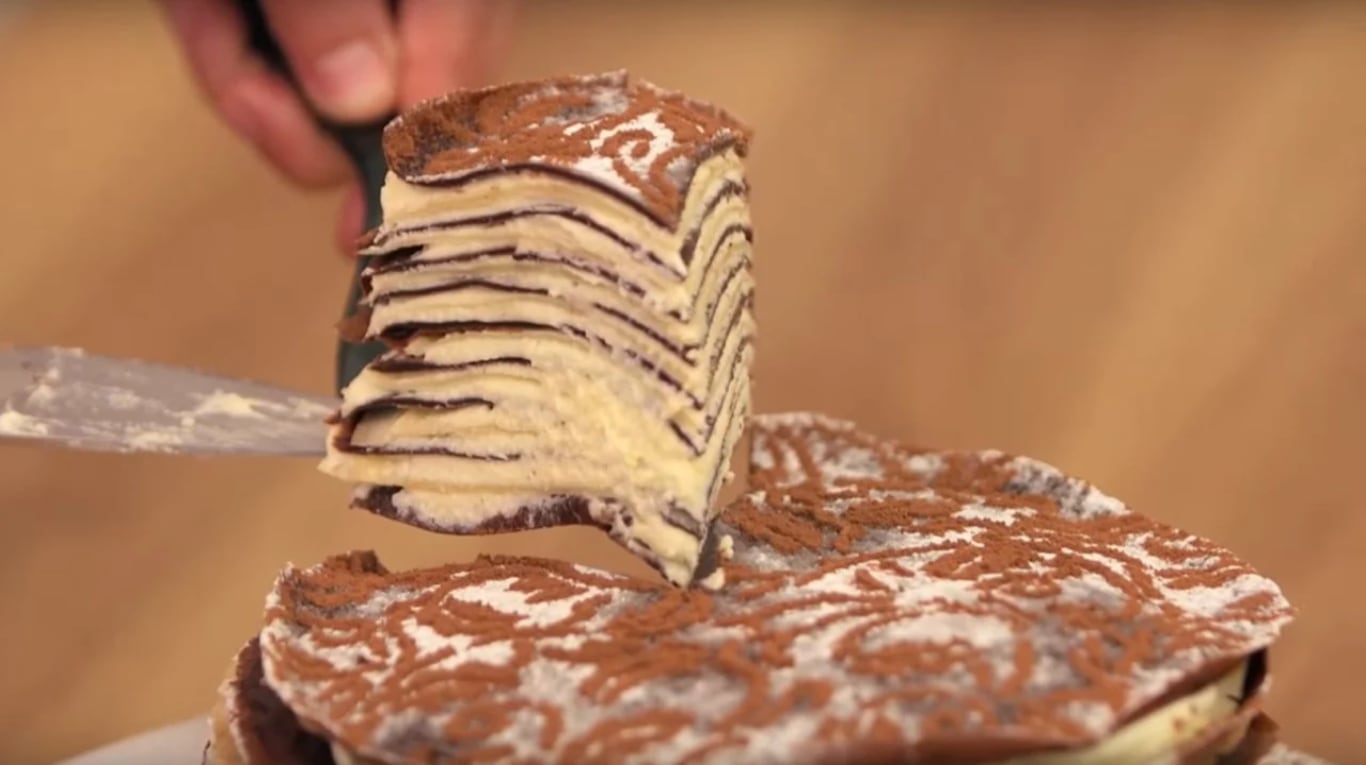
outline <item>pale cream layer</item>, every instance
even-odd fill
[[[558,306],[569,322],[574,314],[609,317],[598,305],[627,316],[682,346],[701,342],[707,330],[707,316],[717,310],[718,295],[748,292],[753,280],[747,267],[751,247],[744,237],[724,234],[731,225],[748,225],[745,201],[734,197],[702,224],[697,255],[687,281],[662,288],[664,302],[685,305],[682,319],[653,307],[646,299],[601,276],[557,263],[513,260],[512,256],[488,256],[475,260],[431,264],[400,271],[374,273],[367,301],[373,310],[368,331],[374,336],[396,325],[417,322],[434,323],[480,319],[481,310],[499,311],[516,320],[518,305],[535,305],[537,301]],[[473,280],[490,282],[522,292],[467,286]],[[489,233],[481,229],[464,232],[481,239]],[[564,242],[546,253],[565,253]],[[424,294],[395,294],[423,289]]]
[[[705,524],[720,511],[716,498],[730,476],[724,475],[749,416],[748,391],[734,395],[724,419],[701,458],[671,462],[674,476],[660,475],[659,462],[641,465],[635,473],[620,470],[620,464],[576,466],[562,462],[528,468],[523,473],[562,480],[566,489],[540,489],[536,483],[508,490],[487,486],[430,489],[409,483],[392,497],[393,506],[402,514],[424,518],[440,527],[455,528],[475,526],[498,517],[511,518],[524,509],[536,509],[557,493],[587,498],[590,517],[617,538],[628,550],[655,565],[668,580],[681,586],[693,581],[705,540],[665,520],[665,510],[672,507],[687,513],[699,524]],[[438,470],[442,467],[434,457],[386,458],[396,464],[426,462]],[[474,463],[458,468],[471,481],[480,481],[484,472]],[[725,583],[720,569],[700,584],[711,590]],[[657,485],[675,483],[678,489],[659,491]],[[500,471],[516,478],[516,471]]]
[[[640,509],[665,507],[674,500],[701,522],[707,519],[712,477],[738,437],[744,418],[730,417],[738,401],[749,401],[748,369],[752,348],[743,349],[726,399],[717,403],[717,423],[699,456],[663,420],[634,403],[653,394],[652,385],[638,375],[595,374],[592,367],[566,365],[525,377],[459,371],[448,376],[476,378],[441,389],[457,396],[468,394],[495,401],[495,406],[450,410],[403,408],[370,412],[359,421],[350,439],[355,446],[406,449],[433,447],[492,457],[519,455],[517,460],[501,461],[432,454],[357,454],[331,449],[322,464],[323,471],[345,480],[437,494],[423,501],[424,514],[438,521],[468,524],[478,519],[463,515],[484,505],[469,498],[487,494],[562,494],[615,499]]]
[[[747,304],[753,294],[751,274],[742,272],[728,282],[724,293],[704,296],[704,300],[716,306],[711,323],[700,317],[687,324],[636,312],[628,315],[631,321],[596,308],[575,293],[557,297],[497,291],[478,287],[406,298],[376,308],[370,325],[375,331],[391,325],[415,324],[429,325],[448,322],[525,323],[568,330],[564,334],[585,348],[596,348],[598,341],[607,344],[632,374],[647,373],[638,362],[626,357],[629,353],[667,374],[695,399],[703,401],[714,378],[714,362],[725,368],[724,351],[752,334],[755,326]],[[483,330],[450,333],[459,340],[482,334]],[[519,332],[521,337],[534,337],[548,333],[532,329]],[[357,403],[349,390],[344,395],[348,408]],[[572,331],[584,332],[598,340],[573,337]],[[630,321],[652,326],[648,332]]]
[[[590,375],[557,376],[555,397],[505,399],[493,409],[481,406],[448,410],[409,408],[384,409],[369,413],[357,424],[348,441],[356,447],[416,451],[436,447],[461,454],[349,453],[334,449],[325,460],[323,469],[349,481],[460,493],[538,492],[620,498],[626,484],[646,484],[689,505],[709,499],[694,482],[701,477],[710,480],[718,443],[730,442],[744,419],[733,423],[739,402],[748,402],[751,384],[745,375],[737,375],[716,407],[716,422],[698,455],[663,420],[642,416],[639,410]],[[594,407],[588,417],[575,407]],[[457,518],[459,507],[451,509],[446,517]],[[336,426],[335,435],[344,433],[344,426]]]
[[[1181,752],[1236,715],[1239,710],[1249,661],[1245,661],[1216,681],[1192,693],[1174,700],[1129,723],[1107,738],[1089,747],[1067,751],[1025,756],[1006,760],[996,765],[1158,765],[1175,762]],[[1221,743],[1220,754],[1231,753],[1246,732],[1242,729],[1229,731],[1229,739]]]
[[[633,245],[629,247],[579,220],[566,218],[554,213],[564,206],[525,207],[520,204],[498,211],[504,213],[520,210],[522,214],[504,223],[485,223],[403,234],[409,246],[422,246],[423,250],[404,259],[405,268],[378,267],[372,275],[372,285],[378,293],[429,285],[439,277],[503,266],[513,261],[509,255],[489,254],[489,250],[506,249],[557,259],[557,263],[537,265],[567,270],[576,278],[592,280],[619,290],[619,286],[593,271],[605,271],[638,288],[636,298],[651,298],[645,305],[663,313],[662,305],[680,306],[685,318],[706,271],[705,264],[731,226],[749,227],[751,223],[747,197],[727,190],[727,184],[744,184],[735,172],[713,180],[696,190],[697,200],[682,211],[679,230],[667,244],[679,250],[690,237],[695,237],[687,272],[681,276],[650,280],[657,271],[642,265],[639,250],[644,248],[631,236],[659,230],[656,224],[638,211],[633,219],[615,220],[613,231]],[[602,208],[592,207],[574,213],[598,220]],[[365,252],[386,252],[397,247],[387,244]],[[460,198],[462,190],[445,191],[454,202]],[[581,191],[579,187],[563,181],[567,191]],[[472,261],[458,258],[479,253],[480,257]],[[611,206],[611,199],[599,198],[600,204]],[[478,216],[459,215],[454,218],[467,219]]]
[[[396,507],[443,528],[473,527],[537,504],[528,497],[580,496],[590,500],[595,521],[610,530],[630,550],[656,565],[669,580],[681,585],[690,582],[699,562],[703,540],[663,519],[670,508],[690,515],[696,527],[705,527],[716,513],[715,493],[723,483],[715,479],[727,463],[747,421],[749,395],[748,362],[752,350],[747,347],[702,455],[695,455],[661,418],[647,416],[599,378],[568,367],[524,385],[554,387],[555,395],[516,399],[505,392],[471,390],[500,400],[498,406],[445,411],[409,408],[375,412],[361,419],[351,437],[353,445],[419,449],[430,446],[494,455],[518,455],[514,461],[482,460],[435,454],[355,454],[331,448],[321,467],[325,472],[354,483],[403,487],[394,500]],[[639,376],[623,376],[622,385],[645,385]]]
[[[733,374],[748,376],[754,330],[752,311],[741,307],[739,296],[723,310],[741,313],[732,327],[729,313],[715,323],[709,336],[696,354],[698,362],[690,365],[648,338],[648,345],[632,349],[634,358],[620,348],[627,342],[622,335],[636,330],[612,331],[610,319],[587,328],[613,347],[611,352],[596,342],[562,332],[543,330],[487,330],[445,335],[438,338],[414,338],[405,352],[427,363],[444,366],[466,364],[464,368],[393,371],[365,368],[344,390],[341,412],[345,417],[362,407],[397,398],[439,403],[461,398],[482,398],[495,404],[533,402],[543,397],[573,396],[584,376],[637,410],[642,418],[673,422],[695,441],[702,437]],[[514,357],[527,359],[531,365],[500,364],[467,366],[483,360]],[[593,410],[578,409],[580,417],[592,417]],[[571,399],[568,406],[585,406]]]
[[[386,179],[381,199],[385,219],[378,232],[384,243],[366,250],[364,254],[379,254],[419,244],[427,248],[414,259],[420,261],[512,244],[526,251],[573,254],[617,272],[649,291],[650,300],[662,311],[686,309],[689,294],[665,290],[686,278],[691,270],[680,255],[686,237],[705,212],[706,203],[728,182],[744,183],[744,166],[738,154],[730,149],[699,164],[682,205],[676,229],[659,225],[633,206],[587,182],[574,181],[558,175],[531,171],[491,175],[452,186],[423,186],[407,183],[391,172]],[[591,211],[591,218],[629,242],[628,246],[582,224],[554,216],[534,216],[515,219],[511,229],[462,227],[422,231],[423,226],[456,219],[479,218],[509,212],[509,200],[516,200],[516,208],[575,209],[581,212]],[[645,253],[652,253],[663,265],[651,261]]]

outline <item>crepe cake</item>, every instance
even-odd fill
[[[389,170],[382,194],[383,223],[364,238],[361,254],[373,259],[362,277],[362,308],[348,338],[382,340],[391,347],[345,387],[322,470],[360,485],[354,504],[430,530],[479,534],[571,523],[597,524],[676,584],[692,583],[731,457],[749,414],[752,337],[751,228],[744,166],[750,131],[727,112],[617,72],[463,91],[424,103],[394,120],[383,133]]]
[[[211,738],[206,744],[201,761],[204,765],[254,765],[261,762],[273,765],[370,765],[390,762],[350,754],[322,734],[305,729],[298,718],[263,680],[259,642],[254,638],[241,650],[221,688],[220,698],[211,716]],[[1027,765],[1053,762],[1104,765],[1140,762],[1149,765],[1167,762],[1236,765],[1330,765],[1326,761],[1291,748],[1277,740],[1278,728],[1265,714],[1257,713],[1244,728],[1241,741],[1231,746],[1213,735],[1204,738],[1217,744],[1174,756],[1143,760],[1141,748],[1124,749],[1119,736],[1112,737],[1104,745],[1062,754],[1043,754],[996,761]],[[488,759],[436,758],[436,762],[553,762],[548,758],[529,760],[508,759],[496,752]],[[950,757],[904,758],[886,757],[871,762],[927,762],[951,764],[972,761]],[[1151,725],[1165,722],[1178,725],[1183,713],[1178,703],[1164,714],[1150,713]],[[1224,726],[1236,733],[1237,725]],[[1220,755],[1216,749],[1228,749]]]
[[[1140,516],[1092,486],[1037,461],[995,452],[943,452],[912,449],[818,415],[755,417],[749,493],[728,507],[716,525],[735,542],[724,565],[728,584],[719,590],[684,589],[559,561],[493,557],[426,570],[390,573],[369,553],[345,554],[308,569],[286,568],[268,596],[256,684],[276,694],[275,722],[327,743],[332,761],[402,763],[542,762],[549,763],[1049,763],[1254,762],[1272,740],[1258,718],[1267,673],[1266,652],[1292,614],[1277,585],[1212,543]],[[295,740],[260,723],[252,736],[278,742]]]

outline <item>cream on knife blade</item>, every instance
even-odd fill
[[[0,348],[0,441],[19,440],[81,450],[178,454],[226,454],[276,456],[319,456],[325,451],[325,420],[336,405],[334,400],[261,383],[133,359],[103,356],[68,347]]]

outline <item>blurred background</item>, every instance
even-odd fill
[[[1273,654],[1272,710],[1293,743],[1345,762],[1366,750],[1359,700],[1366,674],[1363,656],[1366,517],[1360,486],[1366,446],[1366,3],[1033,4],[846,2],[579,3],[527,2],[502,78],[621,68],[726,105],[757,127],[752,169],[761,291],[760,409],[821,408],[920,444],[999,448],[1038,456],[1096,482],[1143,512],[1221,541],[1281,582],[1302,613]],[[281,181],[203,107],[150,2],[39,2],[0,13],[0,145],[8,146],[0,225],[9,242],[0,275],[0,342],[60,344],[206,368],[321,392],[331,383],[334,321],[350,274],[331,246],[335,197],[301,193]],[[256,627],[265,591],[284,562],[310,563],[331,552],[373,546],[394,567],[466,558],[484,549],[563,555],[620,569],[626,556],[586,529],[471,541],[426,534],[346,509],[347,490],[304,461],[103,456],[0,446],[0,762],[42,762],[207,710],[229,657]]]

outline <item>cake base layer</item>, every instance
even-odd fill
[[[1144,765],[1167,761],[1175,765],[1328,765],[1277,744],[1275,723],[1246,702],[1250,669],[1265,662],[1261,653],[1235,666],[1216,681],[1176,697],[1118,730],[1114,735],[1094,745],[1070,751],[1045,752],[1001,759],[979,759],[971,755],[972,741],[912,759],[896,753],[881,755],[871,751],[859,752],[857,761],[871,765],[905,765],[912,762],[940,765]],[[233,675],[224,686],[223,697],[211,715],[211,739],[206,747],[203,765],[375,765],[381,761],[352,755],[322,736],[305,730],[276,694],[264,683],[258,642],[252,639],[234,662]],[[822,765],[849,762],[852,755],[836,755],[816,761]],[[456,756],[439,762],[474,762]],[[390,762],[420,762],[416,759]]]

